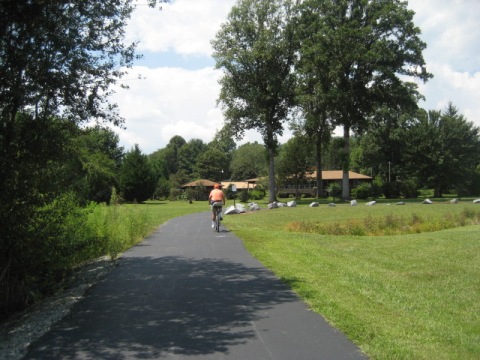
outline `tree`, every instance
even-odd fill
[[[230,166],[231,175],[233,180],[238,181],[266,176],[268,169],[267,159],[265,151],[265,147],[257,142],[252,143],[247,143],[242,145],[234,152]]]
[[[171,191],[171,184],[166,178],[160,177],[157,181],[153,197],[155,199],[169,198],[168,197]]]
[[[306,141],[313,144],[313,151],[315,155],[315,166],[317,170],[316,175],[316,194],[317,198],[323,197],[324,192],[322,176],[322,172],[324,163],[324,154],[331,139],[333,128],[325,113],[319,108],[313,108],[316,106],[307,102],[311,101],[303,97],[303,100],[299,100],[300,107],[304,108],[305,117],[304,121],[294,126],[295,132],[303,137],[305,142]],[[312,102],[315,102],[312,97]]]
[[[326,169],[331,170],[336,170],[341,169],[343,162],[341,159],[342,154],[342,150],[344,146],[344,141],[342,137],[333,137],[328,144],[325,149],[324,162]]]
[[[178,154],[180,149],[187,143],[185,139],[181,136],[175,135],[170,140],[166,147],[158,150],[148,156],[153,160],[157,161],[161,161],[165,167],[165,176],[168,178],[179,171],[179,161]]]
[[[133,149],[126,153],[120,172],[119,178],[120,190],[124,198],[128,201],[133,201],[142,202],[152,197],[155,189],[156,181],[152,170],[148,162],[148,157],[142,153],[136,144]]]
[[[169,174],[173,174],[178,172],[180,170],[179,165],[179,152],[182,147],[186,144],[186,140],[182,137],[177,135],[172,137],[166,147],[163,151],[164,160],[167,165],[167,167]]]
[[[229,157],[227,153],[221,151],[217,148],[213,147],[214,148],[209,148],[204,152],[198,156],[196,167],[196,172],[200,178],[205,178],[217,182],[222,181],[229,178],[228,177],[227,173],[229,165]]]
[[[291,3],[287,0],[240,0],[232,9],[225,24],[221,28],[212,44],[214,49],[213,57],[216,61],[216,69],[223,69],[224,73],[220,81],[221,87],[219,101],[223,109],[228,128],[239,140],[247,129],[257,129],[261,134],[269,156],[269,201],[275,201],[275,170],[274,161],[277,145],[277,136],[282,134],[284,121],[286,121],[293,103],[293,87],[294,83],[292,68],[294,57],[292,35],[287,25],[291,16]]]
[[[298,189],[300,184],[306,180],[306,176],[309,170],[309,154],[311,153],[309,144],[304,137],[297,135],[289,140],[287,143],[282,145],[280,151],[279,156],[278,175],[283,178],[283,181],[287,184],[294,184],[296,191],[296,197],[298,200],[299,196]]]
[[[326,69],[329,61],[334,60],[328,58],[316,36],[322,34],[321,30],[316,28],[322,24],[316,21],[318,16],[315,12],[309,11],[308,3],[300,3],[297,9],[296,17],[293,22],[298,51],[295,67],[296,81],[296,96],[297,102],[303,113],[304,119],[295,129],[306,136],[314,144],[316,168],[317,170],[316,177],[317,199],[324,195],[322,175],[324,147],[329,143],[334,128],[333,123],[327,111],[327,95],[334,82],[329,78],[330,74]]]
[[[214,138],[208,145],[209,147],[213,147],[219,149],[219,150],[229,154],[230,155],[234,152],[236,148],[236,144],[235,142],[229,134],[227,129],[224,128],[222,129],[216,133]]]
[[[207,145],[200,139],[192,139],[186,143],[178,149],[178,169],[186,171],[189,174],[193,174],[195,169],[197,160],[200,155],[206,151]]]
[[[234,153],[236,149],[236,144],[232,137],[228,133],[227,129],[222,129],[217,132],[213,140],[208,144],[208,148],[210,149],[214,148],[224,153],[227,157],[227,164],[223,164],[224,175],[222,180],[231,178],[231,171],[230,166]]]
[[[452,188],[463,189],[475,178],[476,167],[480,164],[480,129],[465,119],[463,115],[459,114],[457,109],[450,103],[444,111],[419,111],[418,116],[405,124],[405,134],[404,138],[407,144],[404,155],[404,161],[407,173],[418,180],[420,184],[433,188],[435,197],[441,197],[444,191]]]
[[[36,119],[31,114],[17,113],[9,138],[0,135],[0,310],[20,309],[30,302],[32,295],[37,296],[41,293],[41,284],[52,263],[52,259],[58,259],[56,244],[60,243],[66,225],[64,221],[70,214],[66,208],[57,212],[62,197],[71,198],[70,194],[74,191],[76,182],[72,181],[78,173],[72,171],[72,159],[77,159],[72,140],[78,135],[78,129],[73,123],[58,118]],[[56,233],[57,243],[48,238],[50,232]],[[50,213],[53,219],[45,218]],[[44,250],[51,253],[43,254]]]
[[[407,144],[407,140],[404,136],[408,136],[403,127],[403,122],[416,114],[417,110],[412,114],[406,111],[383,107],[374,112],[372,126],[369,127],[365,134],[360,137],[361,158],[356,159],[357,164],[364,169],[368,169],[368,172],[375,176],[380,176],[385,184],[389,182],[388,181],[404,175],[405,166],[403,156],[406,150]]]
[[[156,151],[148,156],[149,165],[153,173],[153,176],[156,182],[156,187],[154,193],[153,198],[158,199],[164,197],[168,197],[170,190],[169,174],[167,168],[167,166],[164,160],[160,151]]]
[[[49,257],[55,257],[56,248],[45,246],[46,253],[34,245],[38,243],[48,244],[55,233],[54,225],[67,215],[63,208],[49,220],[45,214],[55,213],[52,208],[61,208],[63,199],[69,206],[76,203],[74,198],[78,181],[74,176],[79,173],[72,171],[72,159],[79,160],[71,141],[80,133],[77,124],[91,120],[109,122],[119,126],[122,122],[115,105],[108,100],[113,85],[117,84],[135,59],[135,44],[124,44],[125,25],[134,8],[132,0],[87,0],[55,1],[1,0],[0,5],[0,121],[0,166],[2,170],[0,180],[0,293],[5,291],[8,300],[27,305],[30,294],[37,293],[29,286],[44,274],[32,264],[50,264]],[[89,167],[105,162],[89,153],[81,159]],[[40,223],[52,226],[52,234],[36,232]],[[25,249],[36,251],[37,262],[31,262]],[[149,5],[153,6],[164,0],[148,0]]]
[[[310,52],[313,57],[317,56],[315,63],[327,76],[318,80],[323,86],[320,93],[324,99],[324,110],[334,121],[335,125],[342,126],[344,140],[342,198],[349,198],[350,192],[348,174],[349,169],[350,135],[351,131],[360,131],[366,128],[370,114],[377,108],[383,106],[415,106],[416,85],[403,81],[401,77],[417,77],[426,82],[431,76],[426,70],[422,52],[426,45],[419,38],[420,30],[414,26],[413,19],[414,12],[407,9],[407,3],[399,0],[378,1],[352,0],[305,0],[301,5],[303,27],[313,30],[305,32],[300,41],[310,37],[313,41],[301,53]]]
[[[93,0],[51,1],[3,0],[0,6],[0,14],[2,21],[0,28],[0,72],[2,76],[0,87],[0,99],[1,119],[11,126],[18,112],[31,109],[36,117],[57,115],[77,121],[85,121],[90,118],[107,120],[119,125],[122,121],[115,110],[116,106],[107,100],[112,88],[125,73],[125,67],[130,67],[135,59],[135,44],[125,44],[124,40],[126,23],[134,8],[132,0],[106,0],[101,2]],[[150,5],[154,6],[157,1],[150,1]]]
[[[117,178],[123,156],[123,147],[118,146],[119,139],[117,134],[109,129],[96,126],[82,130],[80,135],[75,139],[73,144],[76,155],[75,160],[79,166],[77,176],[79,187],[80,196],[84,202],[88,201],[107,202],[110,200],[112,186],[118,187]]]

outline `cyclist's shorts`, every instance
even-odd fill
[[[212,207],[216,208],[220,208],[223,207],[223,203],[221,202],[212,202]]]

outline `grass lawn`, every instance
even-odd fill
[[[445,202],[425,206],[418,201],[402,206],[380,204],[373,206],[360,205],[355,207],[345,204],[329,207],[324,204],[317,208],[300,205],[295,208],[282,208],[226,217],[224,224],[244,241],[248,250],[304,299],[307,304],[350,338],[372,359],[480,359],[480,228],[478,224],[451,228],[445,230],[396,235],[364,236],[342,235],[322,235],[291,225],[300,223],[336,224],[355,223],[364,226],[373,219],[385,219],[385,227],[391,218],[419,219],[426,225],[417,231],[429,229],[429,224],[442,222],[453,217],[462,218],[462,214],[480,213],[480,206],[467,202],[452,204]]]

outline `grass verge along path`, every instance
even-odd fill
[[[448,213],[453,217],[461,217],[462,212],[478,211],[479,207],[470,203],[427,205],[410,203],[405,206],[376,205],[372,207],[341,205],[334,207],[323,206],[316,208],[301,206],[294,208],[282,208],[226,217],[225,225],[243,239],[249,251],[299,294],[313,310],[319,313],[361,347],[364,352],[373,359],[480,359],[480,226],[470,225],[438,231],[424,232],[402,235],[359,236],[351,235],[324,235],[288,228],[294,222],[321,223],[345,223],[396,216],[410,218],[414,213],[432,223],[439,221]]]

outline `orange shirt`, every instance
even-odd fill
[[[210,192],[209,199],[210,201],[217,202],[224,202],[224,194],[222,190],[218,189],[214,189]]]

